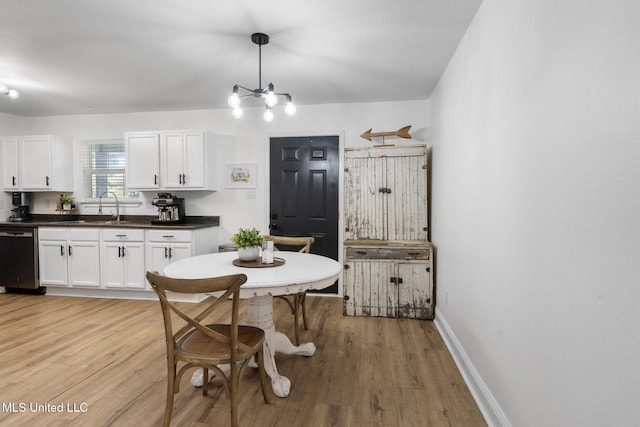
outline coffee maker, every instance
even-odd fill
[[[14,222],[28,221],[32,219],[30,212],[30,208],[29,204],[30,198],[30,194],[22,192],[12,192],[12,203],[14,208],[10,210],[12,211],[12,215],[8,219],[9,221]]]
[[[179,198],[169,193],[157,193],[157,197],[152,199],[152,204],[158,208],[158,218],[151,220],[151,224],[174,224],[183,223],[185,219],[184,198]]]

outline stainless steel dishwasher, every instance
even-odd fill
[[[7,291],[38,293],[44,293],[46,289],[41,287],[39,281],[38,258],[38,245],[37,228],[21,227],[12,227],[8,228],[0,228],[0,286],[5,287]]]

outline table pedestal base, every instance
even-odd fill
[[[283,376],[278,373],[274,357],[276,352],[286,354],[290,354],[306,356],[313,356],[316,350],[314,343],[304,343],[298,346],[293,345],[289,338],[282,333],[276,331],[273,322],[273,307],[272,303],[273,297],[270,295],[261,296],[247,299],[245,303],[245,315],[244,322],[246,325],[259,327],[265,331],[264,356],[264,361],[266,374],[271,378],[272,386],[275,395],[279,397],[285,397],[289,395],[291,383],[289,379]],[[191,381],[192,385],[197,386],[202,386],[202,370],[197,370],[193,375]],[[255,366],[254,362],[250,361],[250,366]],[[212,370],[209,375],[213,377]]]

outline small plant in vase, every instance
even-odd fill
[[[56,210],[71,210],[74,206],[74,199],[71,195],[61,194],[58,199],[57,205],[58,209]]]
[[[247,229],[240,228],[238,232],[231,237],[232,240],[238,248],[238,256],[241,261],[253,261],[257,259],[260,253],[260,249],[262,244],[263,238],[259,231],[255,228]]]

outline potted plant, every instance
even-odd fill
[[[259,231],[255,228],[247,229],[240,228],[238,232],[231,237],[231,240],[235,243],[238,248],[238,256],[241,261],[253,261],[258,258],[263,238]]]
[[[73,196],[65,194],[61,194],[59,197],[58,202],[62,210],[71,210],[73,206],[74,202],[74,200]]]

